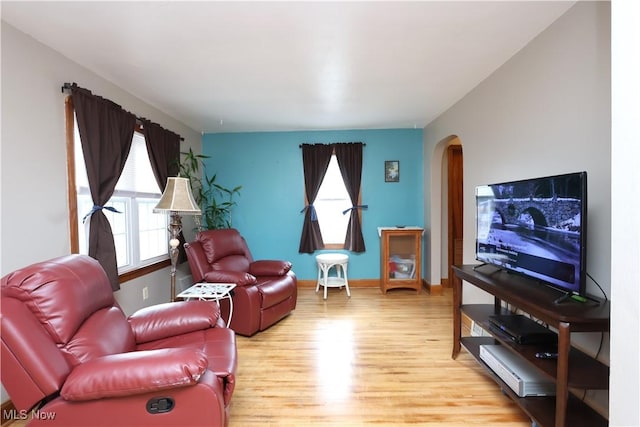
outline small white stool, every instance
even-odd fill
[[[347,275],[348,255],[337,253],[324,253],[316,256],[316,259],[318,267],[318,280],[316,288],[316,294],[322,285],[324,288],[324,299],[327,300],[327,287],[345,287],[347,295],[350,297],[350,293]],[[329,276],[329,272],[332,267],[335,267],[336,276]]]

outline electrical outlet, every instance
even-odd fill
[[[149,291],[147,286],[145,286],[142,290],[142,294],[143,300],[147,300],[149,297]]]

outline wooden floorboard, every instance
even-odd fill
[[[531,422],[464,351],[456,360],[451,360],[452,332],[452,301],[450,289],[439,296],[399,289],[390,291],[385,295],[375,288],[352,289],[350,299],[341,289],[329,289],[328,300],[323,300],[322,293],[309,288],[299,290],[298,307],[290,316],[269,329],[250,338],[238,336],[239,363],[236,389],[232,400],[230,427],[261,426],[386,426],[400,425],[431,426],[479,425],[484,426],[530,426]]]

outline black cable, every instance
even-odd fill
[[[605,301],[608,301],[608,299],[607,295],[603,289],[595,279],[587,272],[586,273],[586,274],[596,285],[599,288],[603,295],[605,299]]]
[[[597,351],[594,357],[597,360],[601,351],[603,347],[604,336],[604,332],[601,332],[601,337],[599,346]]]
[[[594,357],[594,359],[596,359],[597,360],[603,347],[604,337],[604,332],[601,332],[601,334],[600,343],[597,351]],[[588,389],[583,389],[583,394],[581,398],[582,401],[585,401],[586,396],[588,391]],[[606,299],[606,294],[605,297]]]
[[[606,294],[603,289],[595,279],[587,272],[587,276],[593,281],[600,290],[602,293],[605,299],[605,301],[608,301],[608,298]],[[603,347],[604,337],[604,332],[601,332],[601,334],[600,343],[597,351],[594,357],[597,360]],[[588,389],[584,389],[583,392],[581,399],[583,401],[585,400],[587,393]]]

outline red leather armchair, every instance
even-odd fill
[[[56,426],[114,426],[197,425],[224,426],[228,424],[229,403],[234,389],[237,358],[235,335],[233,331],[225,327],[215,303],[200,301],[169,303],[145,308],[127,318],[115,300],[104,270],[93,258],[81,255],[71,255],[35,264],[7,275],[1,279],[1,329],[2,383],[20,414],[25,414],[31,425]],[[38,409],[32,414],[25,411]]]
[[[295,309],[297,301],[297,279],[291,268],[291,263],[287,261],[271,260],[262,260],[254,261],[245,240],[236,229],[221,229],[219,230],[209,230],[198,233],[195,241],[185,244],[189,264],[194,282],[233,283],[237,285],[233,292],[233,310],[230,326],[236,333],[246,336],[253,336],[256,332],[265,330],[285,317]],[[229,307],[228,301],[222,300],[221,305],[223,317],[228,318]]]

